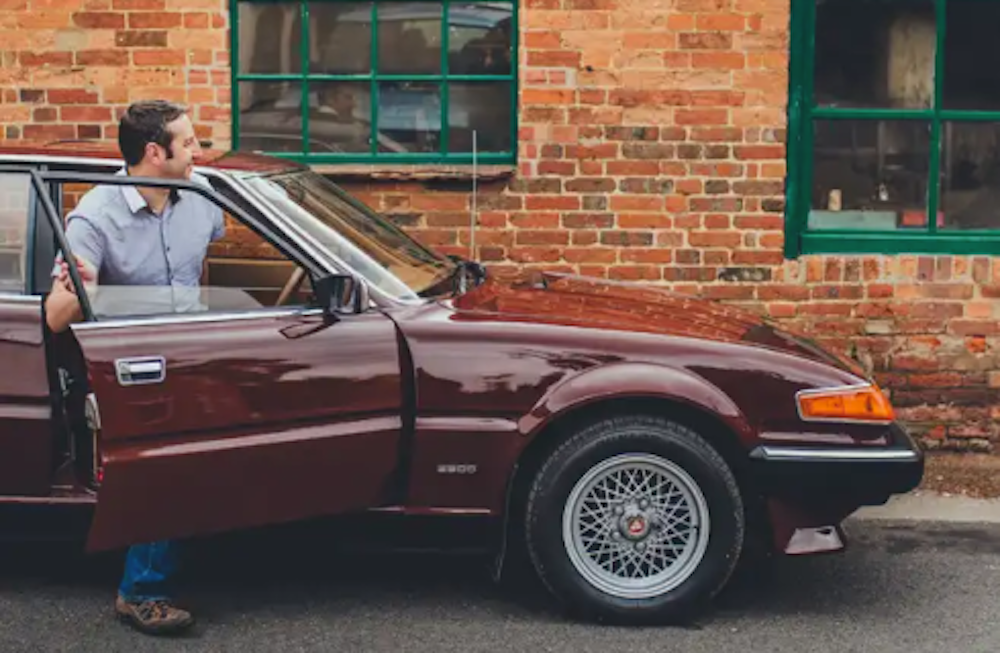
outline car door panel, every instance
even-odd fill
[[[402,399],[397,338],[393,322],[377,311],[328,321],[320,314],[275,311],[221,318],[198,316],[142,322],[76,324],[73,329],[85,357],[101,415],[100,444],[104,471],[88,546],[93,550],[158,539],[183,537],[372,507],[383,501],[395,468],[401,428]],[[131,360],[133,375],[121,373]]]
[[[0,496],[41,496],[49,494],[51,487],[53,452],[52,412],[47,371],[40,302],[37,297],[0,294],[0,357],[5,370],[0,376]]]

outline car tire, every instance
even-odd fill
[[[602,419],[574,433],[548,456],[533,479],[524,515],[526,546],[535,571],[548,590],[574,615],[589,620],[619,623],[682,623],[696,616],[727,583],[740,557],[745,529],[744,507],[739,489],[728,464],[704,438],[686,426],[660,416],[619,416]]]

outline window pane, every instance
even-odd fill
[[[309,4],[310,18],[310,44],[311,72],[323,74],[362,74],[369,73],[371,69],[371,3],[355,2],[313,2]]]
[[[0,177],[0,292],[10,292],[23,293],[25,289],[25,267],[26,237],[30,198],[32,194],[30,177],[25,174],[4,173]]]
[[[441,116],[441,101],[439,85],[435,83],[386,82],[379,84],[378,112],[379,152],[438,152],[440,148]]]
[[[240,2],[238,14],[239,44],[239,69],[240,73],[265,74],[292,74],[301,72],[301,36],[300,5],[295,2],[252,3]]]
[[[816,105],[827,106],[898,108],[926,108],[932,105],[934,89],[934,61],[936,45],[936,22],[932,0],[895,1],[877,0],[816,0],[814,98]]]
[[[442,4],[436,3],[403,2],[378,4],[378,71],[385,74],[438,74],[441,70],[441,38]]]
[[[928,183],[930,124],[925,121],[895,120],[827,120],[814,122],[813,173],[809,229],[852,229],[875,230],[925,226]]]
[[[947,0],[946,5],[946,30],[944,50],[944,83],[942,102],[945,109],[1000,110],[1000,50],[996,46],[997,28],[1000,23],[1000,5],[994,1],[976,0]]]
[[[240,135],[239,148],[245,150],[272,152],[302,152],[301,84],[291,82],[240,82],[239,89],[240,112],[239,131]]]
[[[1000,122],[973,123],[957,122],[942,124],[942,152],[941,171],[942,181],[940,221],[943,229],[1000,229],[1000,148]]]
[[[311,89],[315,107],[310,111],[309,134],[309,148],[311,152],[319,153],[340,152],[370,152],[371,121],[370,108],[370,82],[312,82]]]
[[[148,265],[113,282],[107,281],[88,289],[88,296],[98,319],[268,309],[278,306],[312,306],[310,275],[297,273],[298,265],[233,214],[221,210],[225,233],[216,233],[213,221],[220,206],[200,195],[189,194],[176,205],[176,216],[181,216],[181,222],[168,222],[163,230],[158,230],[155,242],[143,241],[158,251],[163,251],[170,264]],[[259,220],[263,216],[225,182],[213,178],[211,182],[214,189]],[[199,234],[195,240],[178,238],[178,229],[195,230]]]
[[[473,152],[473,131],[476,131],[476,147],[478,152],[510,152],[512,148],[511,137],[511,82],[486,82],[464,83],[452,82],[449,87],[449,152]]]
[[[495,3],[456,3],[449,6],[449,72],[453,74],[507,74],[511,73],[512,49],[512,9],[510,5]]]

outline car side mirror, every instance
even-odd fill
[[[370,302],[369,289],[364,280],[351,275],[331,274],[322,277],[315,282],[314,289],[317,299],[327,315],[334,316],[345,314],[358,314],[367,310]]]

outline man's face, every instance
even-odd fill
[[[201,149],[190,119],[187,115],[183,115],[166,125],[168,132],[172,137],[169,152],[157,146],[157,154],[153,160],[156,165],[161,176],[176,179],[190,179],[193,169],[194,159],[201,154]]]

